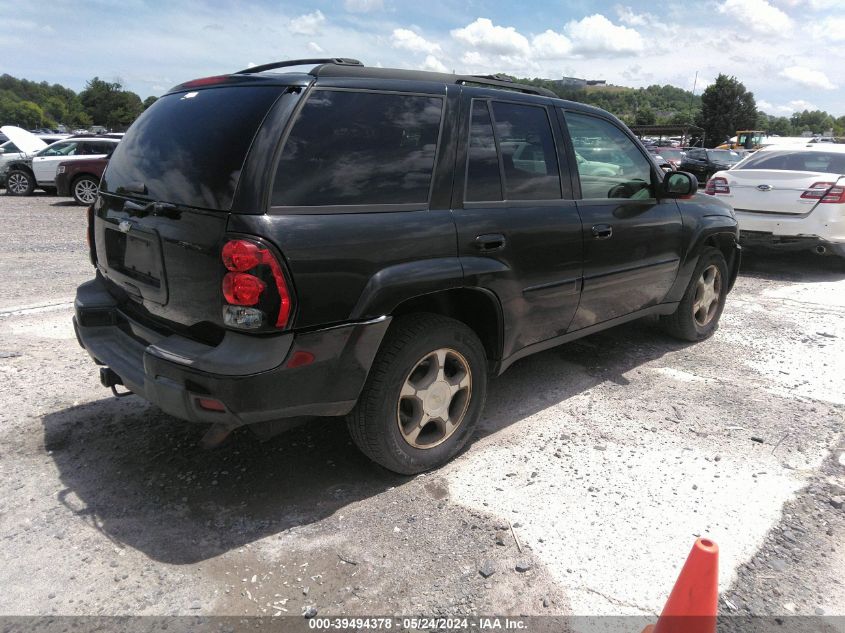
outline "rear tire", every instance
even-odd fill
[[[728,288],[728,273],[726,261],[721,251],[713,247],[706,247],[702,252],[685,293],[675,313],[661,318],[661,323],[666,332],[679,339],[696,342],[708,338],[718,329],[718,323],[725,304]]]
[[[98,190],[99,182],[90,176],[83,175],[75,179],[71,187],[71,192],[74,199],[78,205],[85,206],[89,206],[95,202],[98,194]]]
[[[349,431],[357,447],[372,460],[394,472],[407,475],[420,473],[441,466],[455,456],[470,438],[484,406],[487,383],[487,364],[485,350],[475,333],[461,322],[435,314],[416,314],[395,318],[375,359],[357,405],[347,418]]]
[[[6,194],[12,196],[28,196],[32,194],[35,187],[35,182],[32,174],[24,170],[18,169],[14,169],[9,172],[6,179]]]

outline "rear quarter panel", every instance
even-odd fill
[[[297,303],[294,327],[300,329],[380,316],[387,313],[405,298],[449,287],[457,287],[462,282],[462,270],[456,255],[456,241],[454,224],[449,210],[422,210],[416,211],[363,213],[266,215],[230,215],[228,231],[261,236],[274,244],[283,255],[293,280]]]

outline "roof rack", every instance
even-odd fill
[[[252,67],[238,71],[232,74],[251,74],[279,68],[304,65],[321,64],[332,64],[344,66],[364,66],[359,60],[348,58],[309,58],[305,59],[289,60],[269,63]]]
[[[557,98],[558,95],[546,88],[517,83],[505,75],[480,75],[456,76],[455,83],[460,85],[473,84],[503,88],[521,92],[528,94],[533,94]]]

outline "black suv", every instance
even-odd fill
[[[639,317],[660,314],[669,332],[692,342],[713,334],[738,269],[737,224],[727,204],[697,192],[695,179],[682,171],[663,175],[625,125],[601,109],[560,100],[551,92],[501,79],[365,67],[353,59],[284,61],[178,85],[143,113],[114,152],[89,215],[89,235],[96,278],[77,289],[75,325],[79,341],[99,365],[104,386],[122,385],[178,418],[215,424],[209,432],[219,436],[240,425],[304,415],[345,416],[356,445],[375,461],[398,473],[415,473],[438,466],[454,456],[468,440],[484,407],[487,379],[523,357]],[[610,158],[578,164],[575,151],[598,149]],[[308,72],[267,72],[306,62],[317,65]]]
[[[735,150],[691,148],[686,151],[677,169],[694,174],[703,185],[716,172],[730,169],[748,154],[743,150]]]

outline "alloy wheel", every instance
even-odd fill
[[[712,321],[718,311],[722,288],[722,276],[718,267],[710,264],[702,273],[697,283],[695,297],[693,303],[693,315],[698,326],[705,327]]]
[[[6,185],[9,190],[15,194],[22,194],[27,192],[29,185],[29,181],[26,175],[21,173],[13,173],[8,178]]]
[[[74,186],[74,193],[79,201],[87,205],[93,204],[96,199],[98,191],[98,185],[91,180],[86,178],[78,180]]]
[[[420,449],[432,448],[447,440],[460,426],[464,419],[470,401],[472,389],[472,374],[466,358],[458,352],[449,348],[440,348],[428,354],[418,361],[408,374],[401,389],[397,409],[397,420],[402,437],[412,447]]]

